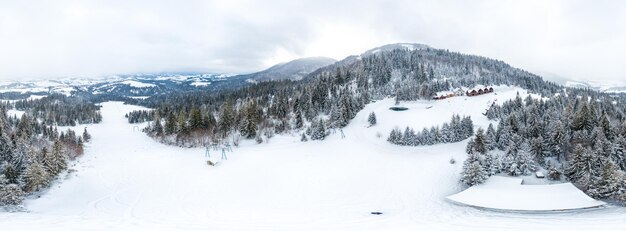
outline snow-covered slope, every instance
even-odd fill
[[[587,88],[607,93],[626,93],[626,83],[616,81],[610,82],[612,81],[581,81],[567,80],[564,85],[567,87],[580,88]]]
[[[206,165],[205,149],[200,148],[188,149],[162,145],[149,138],[139,131],[143,125],[128,124],[123,114],[139,108],[119,103],[103,103],[103,123],[86,127],[93,136],[92,143],[87,145],[85,154],[72,168],[78,170],[62,181],[56,183],[40,198],[27,199],[25,206],[29,212],[11,213],[0,213],[0,226],[2,230],[270,230],[559,230],[609,230],[626,225],[626,208],[610,207],[599,210],[561,214],[525,214],[492,212],[448,203],[444,197],[461,191],[462,187],[458,183],[466,142],[419,147],[404,147],[392,145],[385,141],[390,128],[410,125],[417,129],[426,126],[437,125],[449,120],[453,113],[471,115],[476,125],[485,127],[489,122],[481,114],[491,102],[513,98],[518,91],[524,98],[526,91],[513,87],[495,87],[496,93],[473,97],[456,97],[444,100],[401,103],[410,109],[402,112],[388,110],[395,102],[390,98],[367,105],[343,131],[346,137],[342,139],[338,131],[323,141],[299,142],[299,135],[274,137],[270,142],[258,145],[251,141],[246,141],[232,152],[227,152],[228,160],[219,160],[220,151],[210,151],[211,159],[220,162],[216,168]],[[372,111],[377,114],[378,125],[367,129],[367,116]],[[449,164],[450,158],[456,158],[457,164]],[[377,210],[383,215],[371,215]]]
[[[361,56],[365,56],[375,54],[380,52],[389,51],[397,49],[416,50],[426,49],[431,48],[430,46],[422,44],[414,43],[395,43],[393,44],[389,44],[375,48],[369,50],[363,53]]]
[[[277,64],[265,70],[259,72],[253,73],[248,75],[250,80],[257,81],[280,80],[290,79],[293,80],[299,80],[308,74],[320,68],[331,64],[337,62],[334,59],[325,57],[309,57],[307,58],[303,58],[290,61],[291,62]]]
[[[231,79],[232,75],[203,73],[164,73],[162,74],[142,74],[105,76],[96,78],[68,78],[56,80],[16,81],[0,82],[0,93],[7,93],[28,94],[33,93],[47,95],[53,93],[58,93],[68,95],[76,94],[80,95],[89,94],[106,94],[114,96],[130,97],[131,96],[149,96],[162,93],[174,92],[191,91],[201,88],[206,88],[215,86],[214,88],[234,86],[245,81],[241,79]],[[29,95],[22,95],[22,99]],[[13,96],[15,99],[20,97]]]

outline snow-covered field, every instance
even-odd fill
[[[179,230],[184,229],[207,230],[562,230],[619,230],[626,226],[626,208],[610,206],[600,209],[545,214],[507,213],[479,209],[449,203],[445,198],[464,189],[458,183],[466,142],[420,147],[402,147],[389,144],[385,140],[391,128],[410,125],[418,131],[422,127],[440,124],[449,120],[453,113],[471,115],[476,125],[485,127],[488,123],[481,114],[491,102],[513,98],[518,88],[498,87],[496,93],[474,97],[459,97],[438,101],[422,101],[402,104],[409,111],[397,112],[387,109],[394,104],[390,98],[367,105],[343,131],[346,136],[343,140],[337,132],[323,141],[299,142],[299,136],[278,136],[259,146],[248,140],[228,154],[228,159],[213,167],[207,166],[203,148],[185,149],[158,144],[140,132],[139,128],[126,122],[123,114],[139,108],[115,102],[103,103],[103,123],[87,126],[93,137],[84,155],[72,168],[77,169],[67,179],[57,183],[40,198],[31,198],[24,203],[28,212],[0,213],[0,230]],[[378,125],[367,129],[367,115],[374,110],[377,115]],[[453,165],[449,163],[450,158],[455,158],[458,162]],[[374,211],[381,211],[383,215],[370,215]]]

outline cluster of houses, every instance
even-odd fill
[[[462,95],[471,96],[475,96],[490,93],[491,93],[495,90],[491,87],[487,88],[483,89],[479,88],[478,90],[474,89],[470,91],[463,91],[462,89],[458,89],[458,90],[452,93],[440,95],[437,95],[432,98],[435,100],[440,100],[453,97],[456,96],[464,96]]]
[[[478,91],[474,90],[470,91],[467,91],[466,94],[468,96],[475,96],[490,93],[494,91],[492,87],[488,88],[480,89]]]

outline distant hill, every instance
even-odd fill
[[[395,43],[393,44],[389,44],[374,48],[367,51],[362,54],[361,56],[366,56],[379,53],[380,52],[384,52],[398,49],[409,50],[409,51],[427,49],[431,49],[433,48],[427,45],[415,43]]]
[[[332,64],[336,62],[334,59],[326,57],[309,57],[294,60],[289,62],[277,64],[265,70],[258,72],[250,74],[245,75],[249,80],[258,81],[283,80],[289,79],[292,80],[299,80],[310,73],[322,67]]]

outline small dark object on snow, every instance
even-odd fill
[[[377,211],[373,212],[370,213],[373,215],[381,215],[384,213]]]
[[[208,159],[207,164],[211,166],[215,166],[217,164],[213,162],[209,160]]]
[[[405,107],[393,106],[395,107],[391,107],[388,109],[395,111],[405,111],[409,109]]]

